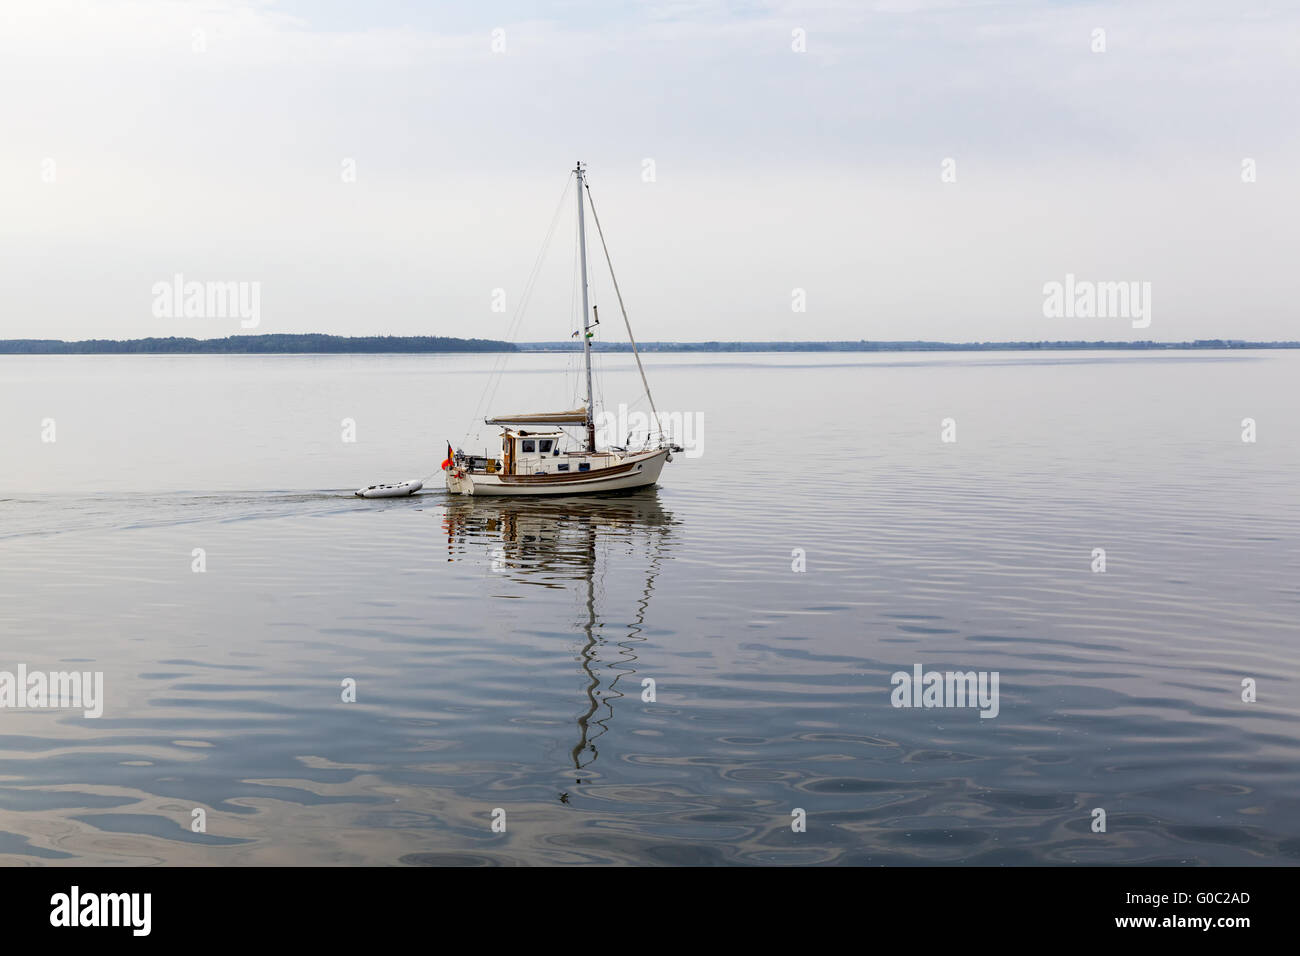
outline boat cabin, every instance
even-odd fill
[[[591,453],[567,450],[567,435],[560,429],[529,430],[508,428],[501,434],[503,454],[501,462],[501,473],[505,475],[528,475],[580,473],[610,466],[615,460],[610,453]]]

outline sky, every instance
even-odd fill
[[[1136,0],[1103,3],[816,0],[809,2],[450,2],[307,0],[0,0],[0,338],[112,338],[306,332],[562,340],[574,326],[574,202],[565,177],[582,159],[638,340],[813,340],[1300,339],[1296,308],[1300,226],[1300,5],[1284,1]],[[1048,287],[1130,282],[1144,314],[1048,314]],[[239,283],[258,292],[256,315],[218,306],[202,316],[158,303],[178,275],[184,283]],[[624,340],[597,238],[587,235],[602,338]],[[525,289],[557,208],[561,216],[524,310]]]

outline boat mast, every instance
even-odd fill
[[[595,436],[591,357],[591,351],[588,298],[588,290],[583,198],[584,172],[581,161],[576,164],[575,171],[577,179],[577,208],[580,254],[583,319],[582,334],[586,380],[587,432],[587,453],[595,452]]]

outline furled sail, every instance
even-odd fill
[[[546,424],[551,425],[574,424],[586,424],[588,416],[587,411],[584,407],[570,411],[556,412],[525,413],[514,415],[507,415],[499,416],[485,420],[486,424],[497,425],[529,424],[536,425]]]

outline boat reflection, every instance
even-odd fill
[[[644,640],[645,621],[656,580],[669,553],[675,518],[662,507],[657,489],[649,488],[622,495],[527,499],[455,497],[448,500],[444,519],[449,561],[480,559],[483,540],[490,540],[492,569],[522,584],[551,588],[578,586],[585,602],[585,617],[576,624],[584,642],[577,660],[586,680],[585,699],[577,719],[578,737],[569,755],[574,769],[581,772],[599,756],[596,741],[608,731],[617,699],[643,691],[636,679],[636,645]],[[602,618],[604,591],[612,576],[635,575],[640,588],[631,622],[615,626]]]

